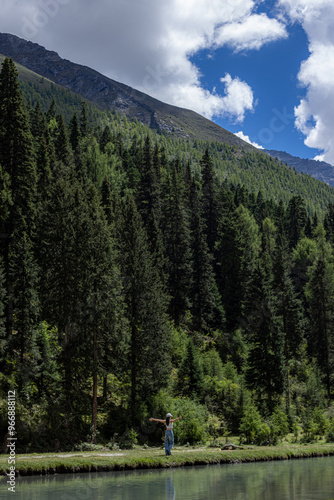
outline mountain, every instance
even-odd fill
[[[318,161],[310,159],[304,159],[297,157],[291,155],[285,152],[273,150],[266,150],[267,153],[274,158],[277,158],[284,163],[290,166],[295,168],[298,172],[305,173],[313,177],[334,187],[334,167],[328,163],[322,161]]]
[[[184,139],[193,139],[217,141],[240,147],[247,151],[256,150],[251,145],[243,141],[230,132],[193,111],[166,104],[126,85],[115,81],[103,75],[92,69],[61,58],[56,52],[47,50],[39,45],[10,34],[0,33],[0,54],[11,58],[17,63],[63,87],[67,88],[99,106],[100,109],[113,110],[126,115],[131,119],[135,118],[159,132],[176,135]]]

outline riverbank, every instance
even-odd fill
[[[176,467],[225,463],[235,463],[293,459],[294,458],[307,458],[334,455],[334,443],[329,444],[295,445],[286,445],[267,447],[246,447],[242,449],[221,449],[205,447],[173,447],[173,456],[165,457],[163,449],[154,448],[100,452],[47,453],[43,454],[24,454],[16,456],[15,473],[22,476],[33,475],[41,475],[80,472],[99,472]],[[0,474],[4,475],[9,472],[8,455],[0,455]]]

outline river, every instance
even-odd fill
[[[7,491],[4,478],[1,483],[0,498],[15,498],[15,500],[143,500],[325,500],[334,499],[334,457],[299,459],[258,463],[199,466],[143,471],[71,474],[17,478],[14,496]]]

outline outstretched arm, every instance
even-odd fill
[[[159,422],[165,424],[166,421],[161,419],[150,418],[150,419],[148,420],[153,421]]]
[[[179,418],[173,419],[172,418],[171,422],[174,422],[182,418],[182,416],[177,417]]]

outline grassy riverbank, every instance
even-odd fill
[[[173,447],[173,456],[165,457],[163,449],[153,448],[115,451],[34,454],[17,455],[15,465],[16,474],[25,475],[40,475],[60,473],[118,471],[136,469],[175,467],[194,465],[201,465],[223,463],[234,463],[290,459],[295,458],[303,458],[334,455],[334,444],[291,445],[293,444],[269,447],[246,447],[242,449],[225,450],[216,448],[202,447]],[[4,475],[8,470],[8,455],[0,455],[0,474]]]

